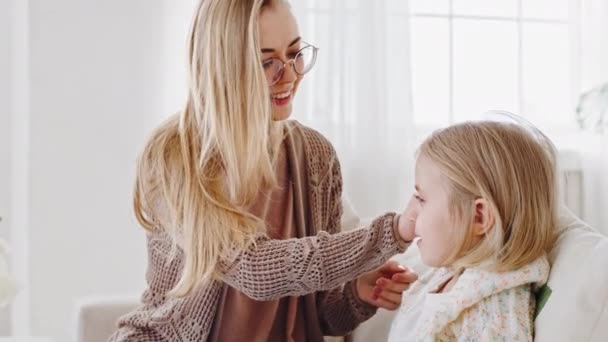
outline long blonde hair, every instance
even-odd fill
[[[272,122],[270,107],[268,84],[262,67],[258,34],[258,19],[263,7],[271,5],[271,1],[255,0],[201,0],[192,25],[189,41],[189,93],[185,109],[167,121],[153,133],[139,160],[134,195],[134,207],[137,218],[144,228],[150,231],[160,231],[170,234],[175,244],[183,250],[184,264],[180,280],[171,293],[177,296],[187,296],[198,284],[216,279],[218,262],[230,249],[245,248],[252,240],[252,234],[262,228],[262,222],[247,211],[247,207],[254,201],[260,187],[275,185],[274,162],[282,131],[281,124]]]
[[[453,267],[466,267],[477,266],[496,271],[511,271],[533,261],[548,252],[554,241],[557,221],[557,197],[555,153],[550,141],[540,134],[535,134],[519,125],[488,121],[457,124],[434,133],[421,145],[419,153],[429,158],[440,169],[443,176],[448,180],[450,196],[450,214],[455,224],[454,237],[458,247],[450,258]],[[475,209],[474,201],[481,197],[488,202],[494,218],[494,225],[477,244],[473,242],[471,228],[473,224]]]

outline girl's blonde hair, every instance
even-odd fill
[[[488,121],[460,123],[435,132],[421,146],[419,152],[437,165],[448,182],[450,197],[450,215],[455,222],[454,237],[458,245],[450,259],[453,268],[477,266],[494,271],[511,271],[533,261],[549,251],[555,239],[554,233],[557,221],[557,197],[555,153],[550,141],[541,134],[536,135],[519,125]],[[480,242],[474,243],[471,229],[475,218],[475,200],[480,198],[487,200],[494,219],[494,226],[488,230]]]
[[[169,233],[175,244],[183,250],[184,264],[180,280],[171,293],[177,296],[186,296],[199,284],[216,279],[218,261],[231,249],[242,249],[252,242],[252,235],[263,227],[262,222],[248,212],[247,208],[255,199],[260,187],[276,185],[274,163],[282,133],[282,125],[272,121],[269,98],[269,87],[262,67],[258,33],[258,19],[263,8],[272,5],[273,1],[253,0],[201,0],[195,15],[189,39],[189,95],[184,110],[167,121],[153,133],[138,161],[134,198],[134,208],[138,221],[148,230]]]

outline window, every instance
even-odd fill
[[[464,120],[479,118],[488,110],[506,110],[523,116],[552,136],[571,133],[577,129],[575,110],[580,88],[580,0],[409,0],[384,0],[377,5],[387,12],[388,22],[385,39],[391,42],[403,40],[403,51],[394,51],[400,58],[387,57],[387,64],[392,68],[399,66],[404,54],[410,59],[412,89],[413,119],[419,140],[433,129]],[[356,71],[359,66],[349,61],[344,65],[323,64],[326,55],[358,42],[361,1],[335,1],[307,0],[293,2],[296,12],[301,14],[308,38],[324,47],[319,65],[312,78],[319,82],[309,82],[310,93],[317,93],[308,97],[307,112],[318,113],[312,107],[329,92],[324,78],[338,67],[340,77]],[[398,89],[403,93],[400,79],[393,79],[390,69],[387,73],[388,83],[388,103],[396,96],[390,94],[391,89]],[[351,112],[345,104],[331,114],[337,116]],[[346,41],[334,41],[336,30],[341,34],[348,32]],[[409,18],[409,30],[403,27]],[[345,82],[346,87],[352,87],[349,82]]]
[[[394,16],[409,16],[411,25],[412,84],[413,92],[414,120],[417,126],[429,128],[478,117],[487,110],[494,109],[507,110],[524,116],[543,129],[576,128],[574,110],[578,96],[579,72],[578,68],[579,2],[572,0],[507,0],[495,1],[473,0],[410,0],[410,8],[395,12]]]

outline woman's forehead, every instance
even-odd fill
[[[260,40],[261,48],[284,49],[288,47],[299,35],[298,25],[295,17],[288,6],[282,3],[278,3],[275,5],[264,9],[261,14],[259,22]]]

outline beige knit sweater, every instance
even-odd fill
[[[318,132],[292,121],[288,123],[286,141],[289,167],[294,184],[295,210],[294,214],[299,238],[284,240],[272,240],[263,234],[256,237],[257,244],[244,251],[235,251],[221,263],[222,281],[199,285],[192,294],[183,298],[170,298],[167,294],[178,281],[183,264],[183,254],[179,253],[176,258],[170,258],[172,242],[169,236],[161,232],[148,234],[148,265],[147,276],[148,288],[143,294],[140,307],[120,319],[119,328],[108,341],[207,341],[224,287],[230,286],[258,301],[272,300],[286,296],[305,296],[308,336],[314,341],[322,341],[324,335],[338,336],[347,334],[375,313],[375,309],[358,299],[352,280],[361,274],[378,267],[393,255],[403,251],[408,246],[396,235],[394,214],[387,214],[376,219],[370,226],[358,230],[340,233],[342,181],[340,167],[333,146]]]

